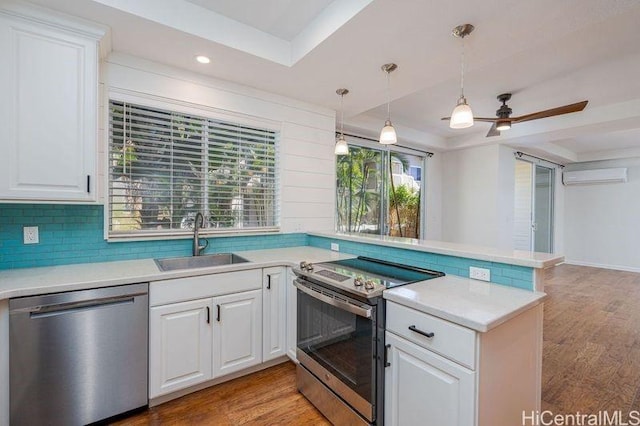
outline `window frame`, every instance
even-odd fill
[[[104,239],[111,242],[124,241],[135,241],[181,239],[189,238],[194,231],[187,229],[176,229],[140,231],[128,233],[122,232],[112,233],[110,227],[110,198],[109,194],[110,178],[110,101],[121,102],[183,114],[191,115],[241,126],[253,127],[275,132],[275,181],[274,185],[275,193],[274,209],[275,221],[275,226],[259,228],[201,228],[200,235],[205,236],[261,235],[277,233],[281,232],[281,204],[282,184],[281,180],[282,166],[281,144],[283,123],[271,120],[203,105],[115,88],[111,88],[107,91],[103,107],[103,140],[101,153],[103,169],[104,231]]]

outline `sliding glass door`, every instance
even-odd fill
[[[523,160],[515,160],[515,200],[514,223],[514,249],[522,250],[551,253],[553,249],[553,209],[555,169]]]
[[[424,213],[422,203],[422,197],[424,181],[423,176],[425,157],[395,150],[384,150],[350,144],[350,155],[337,157],[336,200],[336,227],[338,231],[420,238]]]
[[[533,231],[534,237],[533,239],[534,251],[539,252],[551,253],[553,250],[553,213],[554,169],[536,165],[534,175],[534,214]]]

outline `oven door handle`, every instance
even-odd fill
[[[372,314],[372,308],[365,308],[345,302],[327,295],[319,293],[306,286],[296,279],[294,280],[294,284],[299,290],[312,297],[342,310],[346,311],[365,318],[371,318]]]

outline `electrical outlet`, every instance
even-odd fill
[[[334,251],[339,251],[339,244],[337,243],[331,243],[331,250]]]
[[[475,267],[470,267],[469,270],[469,278],[485,281],[490,281],[490,269],[481,268]]]
[[[24,244],[38,244],[39,242],[39,235],[38,228],[37,226],[34,226],[30,227],[23,227]]]

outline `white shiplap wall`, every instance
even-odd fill
[[[235,118],[239,121],[262,121],[280,130],[280,167],[281,231],[286,232],[317,231],[332,230],[334,226],[335,184],[335,158],[333,152],[334,147],[335,111],[232,83],[214,79],[130,56],[114,53],[103,64],[101,76],[103,94],[100,126],[101,180],[104,185],[106,164],[104,155],[108,134],[105,128],[108,121],[106,104],[110,94],[138,96],[158,102],[182,103],[185,108],[203,108],[231,119]]]

